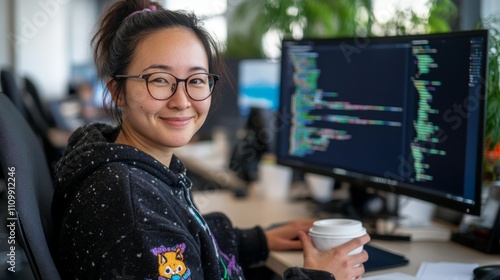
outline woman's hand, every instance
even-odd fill
[[[369,235],[365,235],[354,239],[340,246],[328,251],[322,252],[319,251],[314,247],[310,236],[304,232],[300,232],[299,237],[303,245],[304,261],[304,268],[327,271],[333,274],[336,280],[346,280],[359,279],[365,272],[364,267],[362,264],[368,260],[368,254],[364,249],[360,254],[352,255],[347,255],[352,251],[370,241]]]
[[[265,233],[267,240],[267,244],[270,251],[297,250],[303,249],[301,240],[299,238],[299,232],[306,232],[312,227],[313,219],[303,219],[301,220],[297,220],[290,222],[278,227],[265,231]]]

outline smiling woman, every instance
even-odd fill
[[[172,155],[171,148],[179,147],[188,143],[204,122],[207,116],[211,101],[209,97],[214,87],[217,75],[208,73],[209,69],[209,62],[203,45],[195,33],[183,28],[175,27],[161,30],[145,38],[135,51],[135,56],[142,58],[129,66],[127,75],[117,74],[109,81],[111,94],[121,110],[122,116],[122,129],[115,142],[136,147],[150,154],[165,165],[169,166]],[[125,83],[125,88],[122,92],[115,86],[119,83]],[[142,79],[121,79],[129,77],[144,77],[145,84]],[[183,82],[185,86],[178,86],[179,82]],[[176,76],[185,77],[184,79],[176,78]],[[156,46],[165,46],[160,49]]]
[[[186,177],[187,171],[180,159],[175,156],[174,149],[186,145],[204,123],[208,113],[219,75],[224,76],[217,44],[193,14],[163,9],[157,2],[138,0],[118,0],[112,2],[103,15],[97,32],[93,39],[95,60],[100,78],[104,79],[113,103],[108,109],[117,120],[118,126],[96,123],[85,125],[76,130],[69,141],[65,156],[57,163],[55,177],[55,192],[52,206],[56,239],[56,253],[58,267],[64,279],[112,279],[118,275],[147,279],[244,279],[244,268],[265,260],[270,250],[305,249],[305,268],[290,268],[285,273],[285,279],[335,279],[353,279],[364,274],[364,267],[352,265],[365,262],[368,257],[366,252],[351,256],[346,254],[369,241],[369,236],[365,235],[331,251],[317,252],[306,233],[313,221],[295,221],[267,231],[258,226],[250,229],[236,229],[225,215],[217,213],[202,216],[191,198],[192,182]]]

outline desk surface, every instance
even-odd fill
[[[265,198],[251,192],[247,198],[239,199],[234,197],[233,192],[223,191],[206,191],[202,192],[195,192],[194,199],[203,214],[215,211],[224,212],[232,221],[236,227],[251,227],[257,225],[265,227],[277,223],[299,218],[308,218],[312,215],[308,202],[292,202],[285,200],[273,200]],[[396,253],[406,256],[410,261],[408,265],[391,269],[386,269],[367,273],[366,276],[396,272],[401,272],[412,275],[416,274],[422,262],[450,262],[477,263],[481,265],[500,263],[500,255],[488,255],[453,242],[438,242],[424,241],[406,242],[384,241],[373,240],[371,244]],[[271,252],[266,265],[279,275],[287,268],[293,266],[302,266],[303,261],[302,252]]]

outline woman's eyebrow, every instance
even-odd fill
[[[154,64],[156,65],[152,65],[145,68],[144,71],[152,69],[162,70],[166,71],[170,71],[172,68],[170,66],[159,64]]]
[[[172,67],[171,67],[167,65],[159,64],[154,64],[156,65],[152,65],[144,69],[144,71],[146,70],[155,69],[165,71],[172,71]],[[204,67],[202,66],[194,66],[189,69],[189,72],[193,72],[201,70],[207,72],[209,71]]]

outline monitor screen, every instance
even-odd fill
[[[217,131],[225,131],[229,140],[233,141],[238,129],[244,124],[245,120],[241,115],[238,106],[238,97],[237,81],[240,59],[224,57],[224,62],[228,74],[224,75],[217,83],[212,96],[211,106],[207,118],[204,123],[195,135],[195,139],[202,140],[212,140]]]
[[[414,197],[469,214],[479,214],[482,177],[482,168],[487,62],[488,31],[478,30],[426,35],[414,35],[387,37],[284,40],[282,46],[280,117],[281,125],[278,130],[277,155],[278,163],[305,171],[327,175],[356,184]]]
[[[279,101],[280,65],[279,62],[265,59],[244,59],[239,62],[238,81],[238,103],[240,112],[242,116],[246,117],[249,115],[251,108],[259,108],[274,111],[278,111]]]

